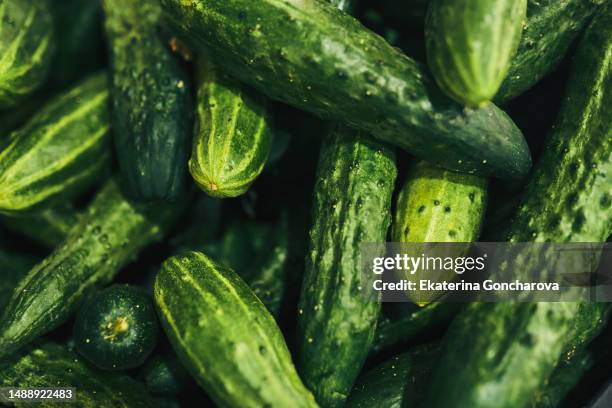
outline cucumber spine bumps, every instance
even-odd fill
[[[145,246],[159,239],[174,217],[177,208],[159,205],[139,206],[127,200],[113,179],[106,183],[96,196],[79,222],[70,232],[63,244],[30,271],[17,287],[0,320],[0,360],[39,336],[57,327],[68,318],[88,292],[94,287],[109,283],[122,266],[128,262]]]
[[[612,228],[612,207],[610,198],[612,189],[612,136],[609,122],[612,112],[612,8],[609,2],[596,17],[581,41],[574,59],[565,101],[559,113],[558,120],[532,179],[526,188],[525,196],[509,234],[509,240],[515,242],[535,241],[540,242],[605,242]],[[473,304],[460,314],[449,330],[444,350],[440,357],[444,365],[438,365],[425,405],[434,407],[452,405],[476,407],[522,407],[527,405],[551,374],[564,352],[581,348],[601,330],[609,310],[609,304],[568,302]],[[458,368],[466,375],[456,376]],[[494,362],[486,356],[495,356]]]
[[[52,62],[55,48],[55,36],[51,10],[49,0],[3,0],[0,7],[0,109],[8,108],[17,104],[41,86],[46,77]]]
[[[518,47],[526,12],[527,0],[500,0],[493,2],[486,0],[433,0],[429,6],[425,26],[425,34],[427,50],[427,61],[438,84],[447,94],[462,104],[472,107],[482,107],[489,103],[498,90],[510,66],[510,62]]]
[[[361,129],[386,142],[396,145],[432,162],[452,170],[504,177],[521,177],[528,171],[531,163],[529,151],[520,132],[505,113],[493,106],[477,110],[466,110],[445,96],[429,78],[424,68],[389,45],[380,37],[366,29],[353,18],[325,2],[293,0],[266,0],[255,3],[248,0],[233,1],[217,0],[162,0],[165,14],[179,33],[188,33],[186,40],[197,50],[203,49],[222,63],[229,73],[269,96],[325,118],[342,121]]]
[[[165,261],[155,281],[154,290],[156,303],[163,327],[182,363],[219,406],[230,407],[317,407],[312,394],[305,388],[297,374],[281,332],[267,309],[235,272],[215,263],[200,252],[188,252],[183,255],[172,257]]]
[[[197,78],[197,115],[196,128],[191,157],[189,161],[189,171],[200,188],[210,195],[216,197],[234,197],[244,194],[264,168],[271,146],[273,135],[264,97],[220,72],[214,66],[209,57],[203,55],[196,60]]]
[[[129,191],[134,198],[145,200],[162,199],[175,199],[182,193],[186,178],[188,154],[193,130],[193,104],[189,76],[180,63],[160,37],[160,11],[156,0],[104,0],[105,28],[109,46],[112,75],[112,112],[114,141],[122,177]]]
[[[21,128],[11,134],[9,143],[0,153],[0,212],[11,213],[20,213],[43,208],[68,197],[88,187],[108,171],[111,157],[109,125],[109,103],[108,78],[105,73],[98,73],[87,78],[79,84],[50,101]]]

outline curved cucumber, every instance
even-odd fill
[[[0,386],[15,388],[46,388],[67,387],[74,388],[79,407],[88,408],[152,408],[156,406],[142,385],[126,375],[115,373],[109,373],[94,369],[74,353],[59,345],[48,343],[40,347],[34,348],[0,365]],[[64,404],[51,400],[36,403],[36,407],[56,407]],[[32,402],[17,402],[15,407],[32,407]]]
[[[183,364],[218,405],[226,407],[317,407],[311,393],[304,387],[293,365],[283,337],[273,318],[261,302],[234,271],[216,264],[200,252],[189,252],[181,256],[172,257],[164,262],[155,282],[155,298],[164,329]]]
[[[510,241],[605,242],[612,228],[612,208],[610,196],[612,189],[612,131],[609,125],[612,108],[612,4],[608,3],[586,31],[575,56],[565,102],[560,111],[556,125],[532,179],[526,189],[525,197],[518,211],[509,235]],[[457,318],[447,333],[446,346],[440,357],[444,363],[438,367],[426,400],[426,406],[517,407],[527,406],[552,372],[565,350],[580,349],[601,330],[611,306],[605,303],[574,303],[570,302],[506,303],[491,304],[479,303],[472,305]],[[456,375],[457,370],[463,371],[461,376]],[[538,254],[543,257],[555,254]]]
[[[53,59],[55,44],[55,36],[50,4],[48,0],[6,0],[0,3],[0,109],[14,106],[41,86],[47,75]]]
[[[520,132],[504,112],[493,106],[477,110],[467,110],[444,95],[429,78],[425,68],[402,54],[377,35],[366,29],[356,20],[327,2],[294,0],[262,0],[254,7],[250,0],[227,1],[223,0],[162,0],[162,6],[169,20],[195,50],[207,50],[232,75],[271,97],[325,118],[345,122],[363,130],[384,141],[407,150],[424,159],[452,170],[504,177],[519,177],[526,174],[531,164],[529,151]]]
[[[406,243],[433,242],[475,242],[478,238],[485,213],[487,194],[487,180],[480,177],[448,171],[420,161],[413,168],[399,194],[397,199],[391,235],[393,241]],[[407,296],[413,301],[421,306],[433,300],[432,294],[425,291],[407,291]],[[452,279],[457,275],[451,270],[447,276],[439,278]],[[405,279],[412,279],[409,275]]]
[[[361,243],[384,242],[390,222],[391,196],[397,171],[393,152],[352,129],[339,125],[323,142],[317,170],[317,181],[315,185],[310,245],[299,304],[298,327],[298,365],[302,377],[322,406],[340,406],[346,398],[368,354],[373,338],[380,305],[375,299],[368,299],[364,289],[370,285],[361,274]]]
[[[433,0],[429,6],[425,26],[425,34],[427,50],[427,61],[438,84],[447,94],[464,105],[475,107],[485,106],[497,92],[508,71],[511,60],[518,48],[526,12],[527,0],[500,0],[493,2],[486,0]]]
[[[163,199],[175,199],[182,193],[186,179],[188,155],[193,129],[193,105],[190,78],[168,46],[160,39],[160,10],[156,0],[104,0],[105,28],[109,46],[112,71],[113,127],[113,136],[122,177],[131,195],[142,200]]]
[[[189,162],[189,170],[196,183],[208,194],[215,197],[234,197],[244,194],[262,171],[269,155],[273,136],[265,98],[220,72],[209,62],[207,57],[201,57],[197,60],[198,86],[197,97],[198,99],[196,129],[191,158]]]
[[[109,283],[123,265],[130,261],[142,248],[159,239],[170,222],[176,209],[159,206],[138,206],[126,199],[115,182],[110,180],[98,193],[78,224],[71,230],[63,244],[30,271],[17,288],[0,321],[0,359],[4,358],[39,336],[57,327],[69,317],[84,297],[93,287]]]
[[[0,153],[0,212],[13,213],[37,210],[78,193],[99,179],[109,168],[111,157],[108,108],[109,96],[106,74],[101,73],[91,76],[68,91],[53,99],[40,110],[22,127],[12,134],[10,142]]]

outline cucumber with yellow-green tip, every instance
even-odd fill
[[[189,170],[197,185],[212,197],[234,197],[244,194],[263,170],[271,148],[273,135],[265,98],[253,90],[232,79],[214,66],[207,56],[200,56],[196,62],[197,76],[197,113],[196,128],[191,157],[189,161]]]

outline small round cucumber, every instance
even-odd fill
[[[75,341],[77,350],[92,363],[102,369],[119,370],[133,368],[142,364],[155,347],[158,338],[159,328],[152,300],[143,290],[127,285],[114,285],[101,291],[92,297],[80,310],[77,317],[74,330]]]

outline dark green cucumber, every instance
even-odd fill
[[[558,119],[512,225],[508,240],[515,242],[534,241],[541,242],[605,242],[612,228],[612,208],[610,196],[612,189],[612,133],[609,123],[612,111],[612,6],[609,2],[595,18],[580,43],[574,59],[565,101],[559,113]],[[429,391],[426,406],[512,407],[517,408],[527,406],[552,372],[564,352],[581,348],[597,334],[604,324],[610,308],[608,303],[568,303],[505,303],[477,303],[470,306],[454,321],[447,335],[445,348]],[[540,253],[539,257],[552,256],[556,254]],[[514,279],[528,279],[515,273]]]
[[[467,110],[444,95],[428,76],[425,68],[401,53],[349,15],[322,1],[282,0],[259,0],[256,7],[250,0],[163,0],[162,5],[166,15],[173,25],[196,50],[203,49],[223,64],[228,73],[253,86],[266,95],[322,117],[342,121],[361,129],[386,142],[396,145],[432,162],[452,170],[504,177],[520,177],[528,171],[531,163],[529,151],[520,132],[505,113],[493,106],[477,110]]]
[[[201,253],[189,252],[181,256],[172,257],[164,262],[155,282],[155,298],[164,329],[183,364],[218,405],[226,407],[317,407],[313,397],[303,385],[295,369],[281,332],[267,309],[235,272],[215,263]]]
[[[352,129],[340,125],[324,139],[320,155],[315,186],[310,245],[299,304],[297,360],[302,377],[322,406],[339,406],[344,402],[368,354],[373,337],[380,306],[376,299],[367,299],[366,289],[369,285],[362,277],[360,252],[362,243],[384,242],[390,222],[391,197],[397,172],[392,151]]]
[[[112,110],[114,141],[122,177],[132,195],[139,199],[175,199],[181,194],[185,186],[188,156],[193,128],[193,106],[190,77],[178,59],[160,37],[160,8],[155,0],[104,0],[105,28],[109,46],[112,71]]]
[[[177,209],[159,205],[140,206],[126,200],[115,181],[110,181],[99,192],[77,225],[71,230],[63,244],[30,271],[18,286],[0,321],[0,360],[31,341],[63,323],[74,311],[85,295],[95,287],[109,283],[122,266],[134,258],[141,249],[161,237]]]
[[[55,35],[50,2],[46,0],[4,0],[0,5],[0,109],[14,106],[41,86],[46,78],[53,59],[55,44]]]
[[[182,365],[175,354],[170,353],[153,356],[145,365],[139,374],[139,378],[142,379],[150,393],[156,395],[165,395],[167,396],[178,395],[188,387],[193,382],[190,375]]]
[[[433,166],[425,162],[419,162],[412,169],[397,198],[391,236],[394,242],[414,243],[425,242],[473,242],[477,241],[485,214],[487,195],[487,180],[477,176],[452,172]],[[409,291],[405,294],[413,301],[421,306],[433,300],[432,294],[425,291]],[[451,270],[444,278],[451,280],[457,275]],[[413,279],[416,275],[412,276],[408,275],[405,279]]]
[[[79,311],[75,322],[74,333],[75,345],[80,354],[99,368],[110,370],[120,370],[133,368],[142,364],[157,344],[159,329],[154,306],[150,296],[142,289],[134,286],[124,285],[113,285],[93,295],[82,307]]]
[[[151,408],[155,406],[153,402],[142,385],[126,375],[106,372],[94,369],[83,360],[75,353],[59,345],[48,343],[41,346],[30,349],[25,353],[13,358],[0,366],[0,386],[25,389],[38,388],[57,388],[68,387],[73,388],[78,406],[85,408]],[[36,407],[55,407],[67,404],[51,400],[35,403]],[[17,402],[15,407],[31,407],[33,403],[29,402]]]
[[[511,63],[506,77],[494,99],[494,103],[505,103],[527,90],[552,71],[559,64],[571,45],[588,23],[591,17],[604,1],[596,0],[528,0],[527,13],[527,21],[524,26],[519,47]]]
[[[497,92],[508,71],[511,60],[518,48],[527,8],[527,0],[500,0],[493,2],[486,0],[434,0],[429,4],[425,26],[425,34],[428,64],[438,85],[450,96],[467,107],[485,107]]]
[[[196,128],[191,157],[189,161],[189,171],[199,187],[213,197],[234,197],[244,194],[263,170],[271,148],[273,135],[265,98],[221,72],[209,61],[209,57],[201,56],[197,61],[197,115]]]
[[[45,247],[53,249],[64,241],[70,230],[78,221],[78,214],[75,208],[69,203],[56,206],[37,213],[25,215],[13,216],[4,216],[0,217],[0,221],[7,229],[24,236]]]
[[[39,111],[22,127],[13,133],[9,144],[0,153],[0,212],[15,213],[38,210],[71,196],[88,187],[108,171],[111,158],[108,105],[109,99],[107,77],[103,72],[92,76],[52,100]]]
[[[10,298],[15,288],[19,282],[38,261],[36,257],[28,254],[20,253],[16,253],[0,247],[0,271],[2,271],[2,275],[0,279],[0,310],[3,310]]]
[[[434,366],[438,348],[438,344],[427,344],[413,348],[407,352],[395,356],[360,375],[346,403],[346,408],[391,408],[416,407],[421,399]]]

